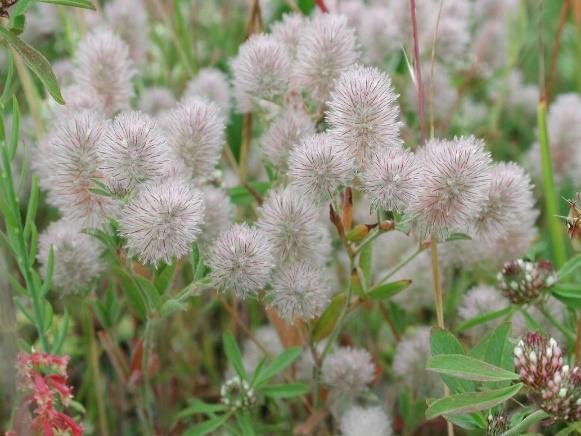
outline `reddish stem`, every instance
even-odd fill
[[[316,4],[323,13],[328,13],[329,11],[326,5],[325,4],[324,0],[315,0],[315,2]]]
[[[416,4],[415,0],[409,0],[412,29],[413,43],[413,50],[415,66],[416,82],[418,97],[418,111],[420,126],[420,142],[422,145],[425,141],[425,96],[421,73],[419,49],[418,33],[416,15]]]

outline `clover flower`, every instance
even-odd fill
[[[54,261],[52,275],[52,285],[66,294],[77,293],[87,288],[90,283],[96,279],[103,269],[103,265],[100,259],[100,247],[98,242],[90,236],[82,232],[81,226],[77,223],[62,219],[50,224],[45,231],[40,234],[39,241],[38,261],[41,266],[42,275],[46,278],[50,248],[53,247]]]
[[[303,30],[305,26],[305,19],[302,13],[288,13],[283,15],[281,20],[274,23],[271,28],[271,33],[273,37],[283,43],[287,49],[292,59],[296,57],[297,50],[303,34]]]
[[[421,172],[413,153],[399,148],[392,147],[374,153],[361,175],[361,188],[370,199],[372,208],[381,210],[403,212],[414,198],[419,182]]]
[[[175,178],[162,181],[153,181],[143,185],[129,201],[122,211],[119,221],[121,235],[127,239],[127,247],[130,255],[136,255],[142,262],[156,265],[162,262],[169,264],[173,259],[182,257],[190,252],[192,243],[199,235],[204,216],[204,206],[201,193],[185,181]]]
[[[205,98],[213,102],[218,106],[225,117],[229,115],[231,105],[230,101],[231,97],[230,85],[226,76],[223,72],[215,68],[202,68],[194,78],[188,82],[182,98],[187,99],[193,97],[198,97]]]
[[[352,162],[349,155],[342,150],[337,150],[333,143],[333,138],[325,132],[304,137],[298,145],[294,147],[289,157],[289,169],[288,173],[292,180],[291,184],[309,196],[316,202],[320,202],[331,199],[338,188],[348,182],[352,176]]]
[[[208,264],[212,270],[210,276],[215,286],[222,291],[233,291],[238,297],[245,298],[250,295],[255,295],[268,283],[273,266],[272,251],[270,244],[264,233],[257,229],[249,227],[245,224],[235,224],[219,236],[214,243],[208,260]]]
[[[493,240],[509,232],[513,227],[522,225],[524,216],[531,213],[535,204],[530,178],[521,167],[513,163],[498,163],[491,168],[491,180],[488,192],[488,198],[482,205],[480,210],[472,223],[472,233],[481,239]]]
[[[51,108],[56,118],[67,117],[66,113],[70,111],[73,112],[77,111],[90,110],[100,113],[105,113],[105,104],[102,98],[94,88],[83,86],[76,84],[72,84],[62,88],[61,93],[65,101],[65,105],[51,104]]]
[[[205,178],[211,176],[219,159],[225,140],[224,122],[220,110],[216,104],[202,98],[193,97],[182,101],[177,108],[170,111],[162,125],[167,135],[167,140],[171,153],[185,164],[195,178]]]
[[[278,169],[282,171],[286,171],[288,158],[291,150],[304,137],[315,133],[315,126],[311,119],[304,111],[299,111],[290,109],[285,111],[275,119],[261,138],[261,142],[264,154],[269,161]]]
[[[554,418],[572,422],[578,422],[581,418],[581,368],[577,367],[570,369],[568,365],[564,365],[560,374],[555,376],[554,385],[550,385],[550,389],[543,389],[541,392],[542,398],[541,407]]]
[[[350,408],[341,416],[339,425],[342,435],[347,436],[357,436],[361,435],[372,436],[389,436],[393,435],[390,419],[381,407],[369,407],[365,408],[356,406]]]
[[[227,192],[219,188],[211,186],[203,186],[201,189],[205,206],[204,219],[201,229],[202,229],[199,238],[199,243],[204,247],[209,248],[218,235],[227,229],[231,224],[234,214],[234,209]]]
[[[141,65],[145,63],[147,55],[147,49],[149,44],[148,35],[149,28],[148,23],[147,7],[142,0],[113,0],[105,6],[104,13],[106,21],[113,30],[127,45],[129,49],[129,55],[132,61],[137,65]]]
[[[39,172],[41,187],[47,191],[49,203],[59,208],[66,218],[78,222],[83,226],[92,227],[99,227],[111,211],[113,206],[111,199],[92,192],[94,186],[93,179],[104,181],[99,171],[100,161],[97,149],[102,140],[105,123],[101,115],[91,111],[81,111],[69,114],[58,120],[56,125],[51,132],[39,142],[38,147],[37,160],[33,162],[33,167]]]
[[[322,368],[322,379],[324,383],[337,393],[345,393],[355,395],[363,390],[374,380],[375,374],[375,366],[371,355],[367,350],[348,347],[340,347],[327,357],[324,362]]]
[[[290,186],[282,190],[274,190],[264,203],[260,210],[260,217],[257,224],[269,240],[273,250],[272,254],[279,264],[297,261],[313,261],[320,265],[324,260],[323,252],[327,247],[325,239],[325,229],[319,220],[319,213],[312,203],[298,191]]]
[[[372,154],[388,147],[401,147],[402,141],[400,137],[401,122],[399,120],[400,112],[397,103],[398,96],[393,89],[389,76],[375,68],[357,65],[342,73],[337,81],[329,102],[326,118],[331,127],[332,134],[340,147],[344,148],[361,164],[365,163]]]
[[[536,332],[531,332],[523,336],[514,349],[514,362],[516,370],[523,382],[532,388],[537,390],[548,388],[556,395],[560,384],[556,380],[560,380],[560,375],[563,364],[563,354],[555,339],[546,337]]]
[[[103,99],[106,113],[110,116],[120,110],[129,109],[130,100],[133,96],[132,78],[135,72],[129,56],[129,48],[121,39],[105,28],[98,28],[86,36],[79,45],[77,51],[77,67],[75,71],[75,79],[79,85],[94,88]]]
[[[393,370],[402,380],[405,387],[413,392],[420,398],[439,396],[443,391],[440,377],[436,374],[426,370],[426,364],[431,356],[430,341],[430,327],[420,327],[415,331],[406,333],[402,339],[397,345],[394,356],[393,365]]]
[[[293,319],[297,316],[307,320],[312,319],[320,315],[328,303],[331,292],[329,285],[321,276],[320,270],[306,263],[301,262],[284,266],[275,274],[272,284],[272,291],[268,292],[272,300],[272,305],[276,308],[283,318],[292,323]]]
[[[100,160],[100,170],[112,192],[124,195],[130,192],[140,183],[160,177],[164,174],[165,168],[168,164],[167,144],[162,132],[150,116],[141,112],[133,111],[127,111],[119,114],[110,122],[98,147],[98,152]]]
[[[453,140],[430,140],[418,154],[419,162],[422,167],[421,180],[415,197],[409,209],[410,216],[414,218],[417,232],[423,238],[435,233],[442,241],[451,233],[455,231],[464,231],[469,228],[487,198],[490,179],[490,153],[484,150],[484,142],[472,136],[457,138]]]
[[[322,14],[313,18],[306,25],[297,49],[296,62],[293,77],[293,85],[310,93],[316,101],[323,103],[328,97],[334,86],[334,82],[345,69],[354,64],[357,59],[355,30],[348,25],[346,16],[331,14]]]
[[[260,105],[261,101],[271,101],[283,95],[288,89],[291,70],[291,58],[284,44],[269,35],[263,34],[257,34],[250,37],[245,43],[240,46],[237,56],[231,62],[231,69],[233,74],[234,94],[237,103],[237,107],[240,112],[250,112],[255,105]]]
[[[392,24],[394,20],[391,3],[386,4],[363,7],[359,14],[359,21],[357,25],[357,33],[361,46],[365,63],[378,66],[382,64],[385,59],[394,54],[400,50],[403,42],[403,36],[398,26]],[[390,26],[385,24],[390,22]]]
[[[256,395],[254,390],[247,381],[242,379],[238,376],[235,376],[228,380],[221,386],[220,393],[222,403],[227,406],[231,410],[236,410],[247,409],[256,403]]]
[[[556,283],[557,277],[550,260],[541,260],[537,262],[533,262],[525,259],[518,259],[518,260],[507,262],[498,274],[498,286],[506,297],[514,304],[522,304],[536,301],[542,294],[546,290]]]
[[[141,98],[139,104],[139,109],[143,112],[153,116],[157,115],[172,108],[177,104],[174,96],[169,88],[153,86],[144,89],[141,94]]]

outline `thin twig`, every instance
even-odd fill
[[[561,8],[559,21],[556,35],[555,37],[551,54],[550,66],[548,75],[547,79],[546,92],[546,97],[549,101],[551,95],[554,81],[554,77],[556,72],[557,60],[561,42],[563,32],[571,6],[571,0],[564,0]]]
[[[409,0],[412,29],[413,43],[413,50],[415,66],[416,82],[418,98],[418,113],[420,125],[420,143],[423,144],[426,138],[425,125],[425,96],[421,73],[419,47],[418,32],[416,14],[416,4],[415,0]]]
[[[391,330],[393,335],[397,342],[401,342],[401,336],[397,330],[392,320],[388,310],[383,301],[379,301],[379,304],[380,310],[384,319],[387,323]]]

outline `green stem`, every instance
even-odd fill
[[[545,307],[539,306],[538,308],[545,318],[559,330],[562,334],[566,336],[567,339],[573,343],[577,340],[575,334],[568,329],[553,317],[553,315],[548,312]]]
[[[392,277],[404,267],[416,258],[425,248],[419,245],[419,247],[389,272],[376,283],[376,286],[382,284]]]

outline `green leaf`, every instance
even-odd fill
[[[224,350],[229,362],[230,362],[241,379],[247,379],[247,375],[242,361],[241,354],[240,350],[233,336],[230,332],[224,332],[223,338]]]
[[[468,430],[472,430],[485,429],[487,424],[485,420],[480,412],[476,412],[471,414],[459,415],[443,415],[447,420],[460,427]]]
[[[461,240],[469,240],[473,239],[468,235],[463,233],[454,233],[450,235],[445,241],[446,242]]]
[[[373,252],[373,243],[369,243],[364,246],[359,255],[359,265],[361,269],[363,282],[364,284],[363,288],[366,290],[371,283],[372,270]]]
[[[54,269],[54,247],[52,244],[49,249],[45,276],[44,281],[40,290],[40,296],[43,297],[47,294],[51,287],[52,280],[52,276]]]
[[[144,277],[139,275],[135,275],[135,280],[140,288],[146,299],[150,311],[155,310],[159,312],[161,308],[161,301],[159,292],[153,283]]]
[[[541,410],[537,410],[525,418],[520,422],[501,435],[504,436],[515,436],[523,434],[530,426],[545,419],[550,417],[549,414]]]
[[[558,284],[551,289],[551,291],[553,296],[561,301],[569,307],[576,310],[581,309],[581,284]]]
[[[520,377],[517,374],[468,356],[456,354],[443,354],[434,356],[427,363],[426,369],[443,374],[447,374],[461,379],[487,382],[494,381],[516,380]]]
[[[513,360],[513,347],[510,341],[511,332],[512,330],[510,322],[504,322],[495,328],[484,337],[480,341],[468,354],[472,357],[500,367],[506,370],[512,371],[514,367]]]
[[[403,279],[389,283],[378,286],[369,291],[366,295],[367,298],[374,300],[383,300],[391,298],[404,290],[410,286],[413,281],[408,279]]]
[[[256,201],[248,189],[244,186],[239,186],[228,189],[228,192],[231,202],[237,205],[253,204]],[[266,182],[260,182],[256,181],[254,182],[249,182],[248,184],[251,188],[253,190],[261,195],[267,192],[271,185],[270,183]]]
[[[179,311],[183,311],[187,309],[187,305],[175,299],[171,299],[164,302],[160,310],[160,316],[165,317]]]
[[[437,327],[433,327],[431,331],[430,340],[432,356],[435,356],[443,354],[455,354],[466,355],[464,349],[458,340],[447,330]],[[462,392],[471,392],[475,390],[475,386],[473,382],[459,379],[445,375],[441,375],[442,379],[451,390],[453,393]]]
[[[46,3],[65,6],[71,7],[84,8],[82,9],[96,10],[95,6],[91,2],[87,0],[40,0],[41,2]]]
[[[264,386],[258,391],[271,398],[291,398],[307,394],[310,390],[308,384],[298,383],[292,384],[287,384]]]
[[[462,393],[442,398],[435,401],[430,405],[426,412],[426,417],[430,419],[444,414],[457,415],[476,412],[482,410],[488,409],[509,399],[516,395],[524,385],[520,383],[518,384],[498,389],[479,392]]]
[[[11,17],[13,17],[12,19],[20,15],[23,15],[27,10],[33,3],[36,0],[21,0],[17,1],[13,8],[11,12]]]
[[[302,351],[301,347],[293,347],[286,350],[272,360],[272,361],[261,373],[256,380],[255,386],[257,389],[266,383],[274,376],[282,372],[289,366],[301,355]]]
[[[507,306],[506,308],[496,311],[485,312],[463,323],[456,329],[460,332],[464,331],[476,326],[487,322],[510,314],[514,310],[513,306]]]
[[[160,295],[164,295],[171,286],[175,271],[177,262],[173,262],[169,265],[165,264],[158,269],[155,274],[154,281],[155,286],[159,292]]]
[[[54,341],[51,348],[51,354],[60,354],[60,351],[65,339],[69,329],[69,324],[70,318],[68,310],[65,307],[64,312],[64,317],[62,327],[58,332]]]
[[[332,300],[316,323],[313,329],[313,338],[315,342],[319,342],[330,334],[336,325],[340,313],[345,303],[346,298],[344,294],[337,294]]]
[[[144,320],[147,318],[147,303],[142,293],[137,285],[127,273],[120,268],[115,268],[116,274],[120,282],[123,291],[131,307],[139,319]]]
[[[236,418],[239,425],[242,431],[242,436],[253,436],[256,434],[253,428],[252,424],[252,420],[248,410],[244,410],[236,414]]]
[[[27,65],[41,81],[54,100],[61,104],[65,104],[59,89],[56,77],[47,59],[39,52],[5,28],[0,26],[0,38],[19,54]]]
[[[581,267],[581,253],[569,259],[562,267],[561,267],[557,273],[558,279],[561,280],[565,277],[571,274]]]
[[[231,414],[225,414],[210,419],[202,423],[188,429],[184,432],[184,436],[201,436],[209,433],[217,429],[225,423],[229,418]]]
[[[186,408],[181,411],[175,417],[179,420],[193,415],[200,414],[212,416],[216,413],[221,412],[228,410],[227,406],[223,404],[210,404],[206,403],[199,399],[195,398],[189,401],[190,405]]]

